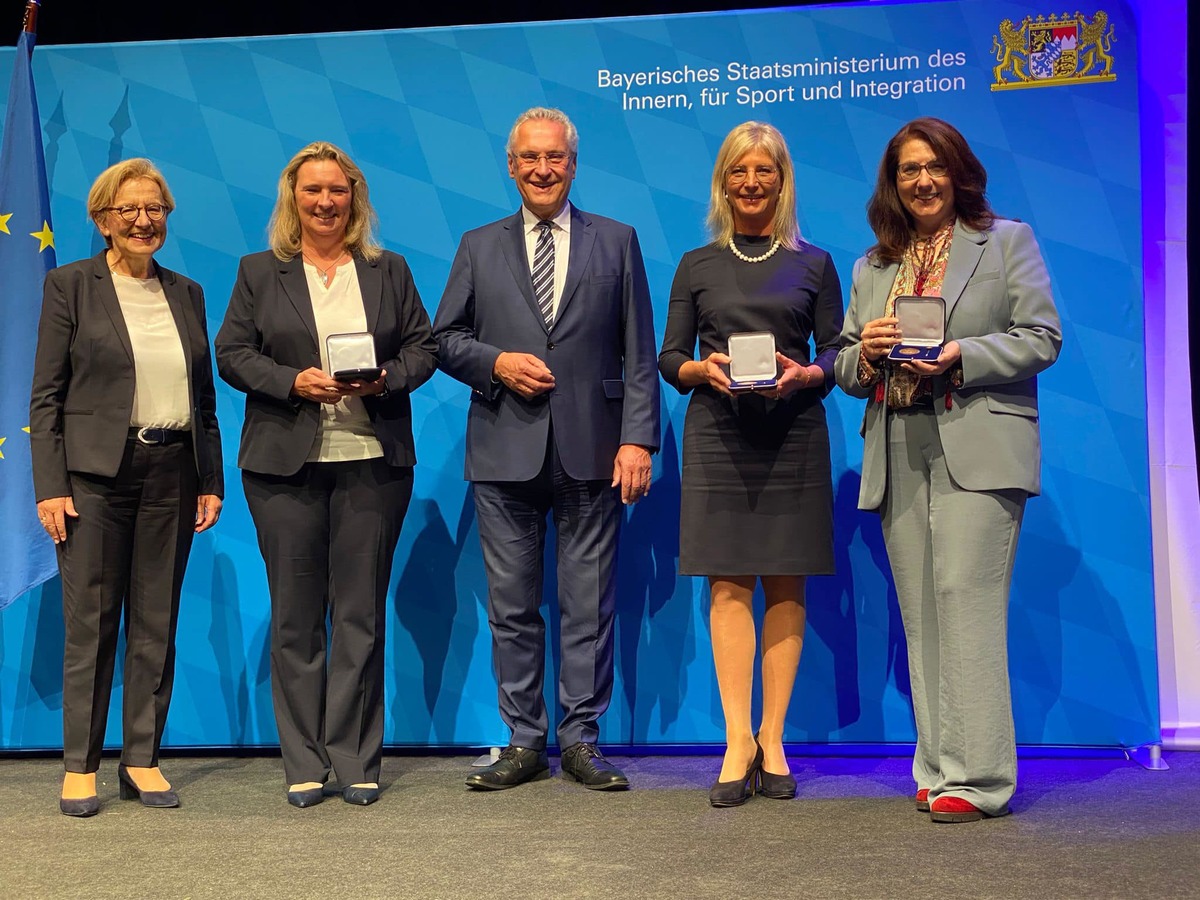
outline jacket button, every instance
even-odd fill
[[[547,350],[551,350],[555,349],[555,345],[553,341],[548,341],[546,345]]]

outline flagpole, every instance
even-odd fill
[[[40,0],[27,0],[24,12],[23,27],[22,32],[36,35],[36,28],[37,18],[40,7]]]

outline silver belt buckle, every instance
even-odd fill
[[[153,445],[162,442],[160,441],[157,442],[147,439],[146,434],[150,431],[159,429],[152,429],[149,427],[141,427],[137,433],[137,439],[142,443],[146,445]]]

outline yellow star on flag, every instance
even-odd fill
[[[8,438],[4,437],[0,437],[0,449]],[[0,460],[5,458],[1,449],[0,451]]]
[[[30,236],[37,238],[40,240],[39,253],[48,248],[54,248],[54,238],[53,233],[48,223],[44,221],[42,231],[38,232],[30,233]]]
[[[7,214],[0,214],[0,232],[7,234],[11,234],[7,224],[13,213]]]

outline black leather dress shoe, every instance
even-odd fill
[[[623,790],[629,788],[629,780],[620,770],[607,760],[594,744],[580,742],[563,750],[561,757],[561,766],[565,778],[577,781],[592,790]]]
[[[487,790],[501,790],[511,788],[539,777],[544,777],[550,771],[546,751],[512,746],[508,746],[502,751],[496,762],[471,774],[465,781],[466,785],[471,788]]]

